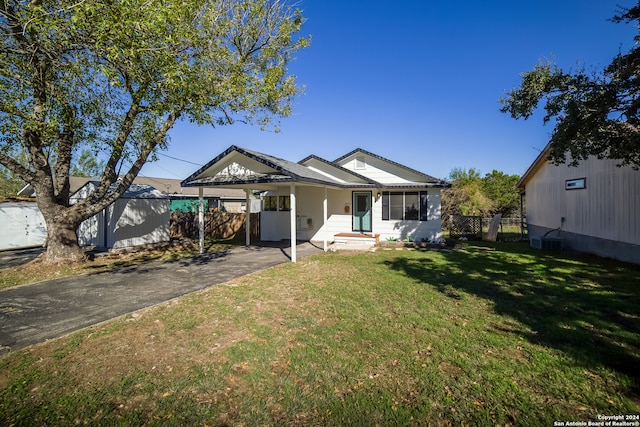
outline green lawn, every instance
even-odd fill
[[[358,254],[328,253],[272,268],[145,311],[109,322],[0,359],[0,424],[7,425],[277,425],[500,425],[553,425],[555,421],[597,421],[598,415],[631,415],[640,413],[640,310],[639,267],[566,252],[536,251],[519,242],[482,247],[471,244],[463,251],[448,252],[389,250]]]

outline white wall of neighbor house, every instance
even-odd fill
[[[615,160],[601,160],[594,158],[589,158],[575,167],[563,165],[557,166],[547,163],[538,170],[526,184],[526,212],[528,224],[553,229],[562,227],[562,231],[588,236],[640,245],[640,171],[636,171],[629,167],[617,167]],[[565,185],[567,180],[572,180],[585,178],[586,188],[566,190]]]

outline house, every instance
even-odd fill
[[[148,185],[132,184],[126,192],[110,206],[82,223],[77,231],[79,246],[94,246],[102,248],[123,248],[169,241],[169,199],[158,190]],[[73,204],[89,196],[100,184],[96,181],[89,181],[70,197],[70,202]]]
[[[548,145],[535,160],[522,177],[517,185],[526,201],[526,214],[527,226],[532,246],[539,247],[562,247],[573,250],[587,252],[629,262],[640,263],[640,172],[628,166],[618,167],[616,160],[591,157],[580,162],[576,168],[565,164],[555,165],[547,160],[549,147]]]
[[[357,149],[331,162],[313,155],[296,163],[232,145],[182,182],[184,187],[214,187],[244,189],[249,201],[257,190],[265,191],[260,219],[261,240],[267,241],[292,240],[292,261],[295,261],[295,241],[302,240],[323,242],[325,251],[329,242],[352,239],[369,238],[375,240],[392,238],[403,239],[408,237],[435,240],[441,238],[440,201],[441,189],[451,186],[445,182],[362,149]]]

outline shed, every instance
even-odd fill
[[[169,198],[150,185],[132,184],[128,190],[114,203],[99,213],[84,221],[78,229],[78,239],[80,246],[92,246],[104,248],[119,248],[164,242],[169,240],[169,230],[170,202]],[[100,183],[96,181],[89,181],[71,196],[71,203],[76,203],[80,200],[85,198],[95,190]]]

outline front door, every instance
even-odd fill
[[[353,232],[372,232],[372,215],[371,211],[372,203],[372,192],[353,192]]]

